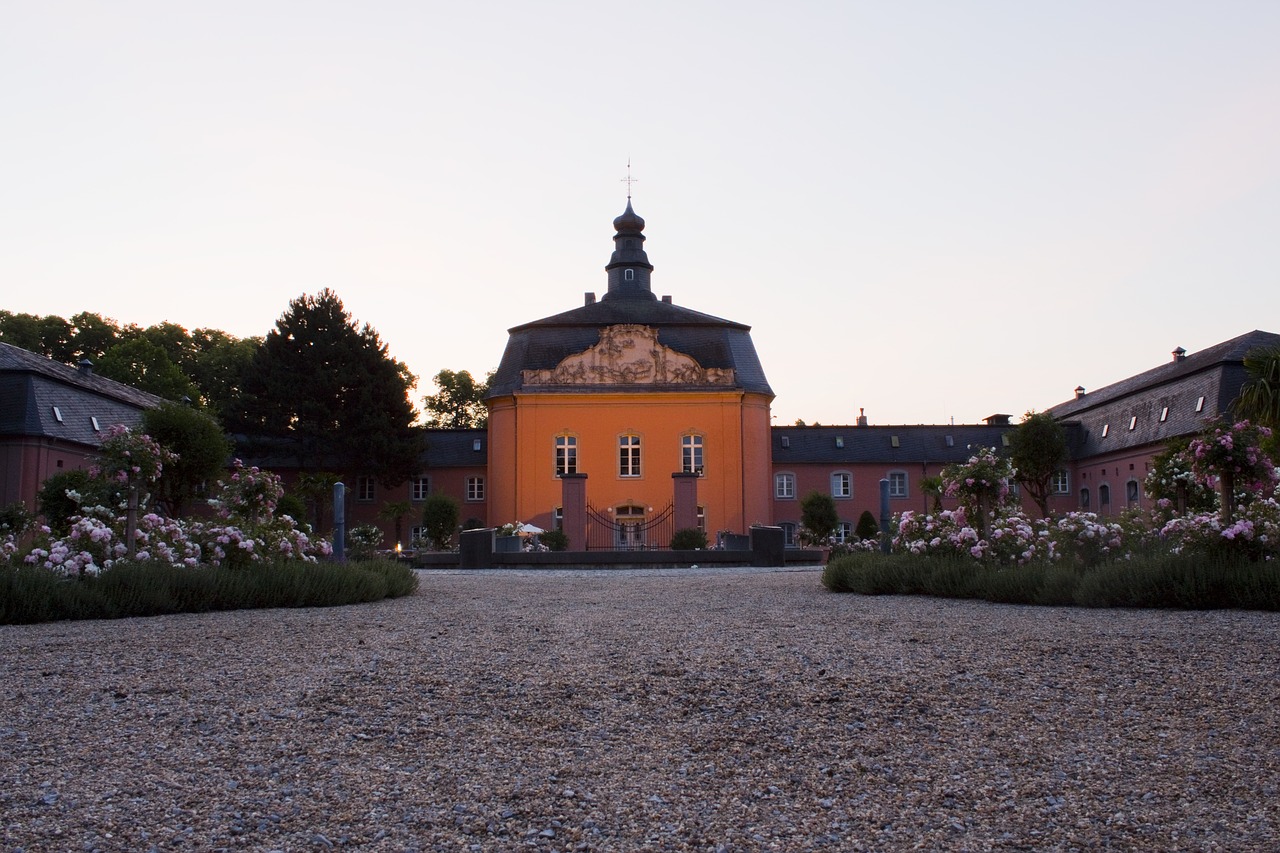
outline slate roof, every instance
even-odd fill
[[[816,464],[832,466],[872,463],[887,465],[928,462],[945,464],[966,461],[978,447],[1003,448],[1002,435],[1013,430],[1014,426],[966,425],[871,426],[776,426],[772,428],[772,458],[775,468],[785,468],[789,465]],[[895,436],[899,447],[892,446]]]
[[[1048,412],[1071,428],[1072,458],[1087,457],[1160,443],[1199,431],[1206,421],[1226,412],[1248,376],[1242,362],[1245,355],[1254,348],[1280,346],[1280,334],[1256,330],[1191,354],[1050,408]]]
[[[100,445],[103,431],[119,422],[133,427],[140,423],[143,410],[155,407],[164,401],[160,397],[0,341],[0,436],[34,436],[58,439],[93,447]]]
[[[522,371],[553,369],[566,357],[585,351],[599,342],[601,329],[616,325],[642,325],[657,329],[659,343],[695,359],[702,368],[734,369],[735,388],[774,396],[752,342],[749,326],[658,300],[649,287],[649,271],[653,270],[642,248],[644,220],[634,214],[628,201],[627,211],[613,222],[619,232],[614,239],[620,246],[606,269],[609,273],[609,290],[599,301],[508,329],[509,339],[501,361],[490,384],[489,398],[509,395],[522,388]],[[633,284],[620,281],[621,267],[634,267],[638,274]],[[605,386],[574,386],[574,390],[586,393],[617,388]],[[621,248],[627,236],[636,248]],[[638,386],[616,386],[636,391]],[[653,390],[656,386],[643,386],[643,390]]]
[[[486,429],[428,429],[427,434],[427,450],[423,460],[427,469],[458,467],[487,466],[488,437]],[[480,440],[480,450],[475,450],[475,440]]]

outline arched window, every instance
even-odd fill
[[[1131,505],[1138,503],[1140,496],[1140,485],[1136,479],[1131,479],[1126,482],[1126,502]]]
[[[1080,490],[1080,507],[1087,510],[1090,506],[1090,490],[1086,487]]]
[[[624,280],[628,281],[632,281],[635,277],[635,273],[634,269],[628,268],[624,270]]]
[[[1099,507],[1101,508],[1110,506],[1110,492],[1109,485],[1103,484],[1098,487]]]

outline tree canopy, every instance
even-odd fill
[[[165,448],[177,455],[165,465],[155,489],[155,496],[170,517],[183,517],[187,507],[206,485],[217,480],[229,463],[233,452],[233,445],[218,423],[207,413],[180,403],[167,403],[143,413],[143,430]]]
[[[484,428],[487,424],[487,408],[483,402],[494,372],[487,374],[484,382],[477,382],[468,370],[456,371],[445,369],[435,375],[434,381],[439,390],[437,394],[424,397],[424,407],[427,414],[426,425],[430,427],[459,429],[472,428]]]
[[[408,396],[415,379],[404,364],[391,357],[375,330],[366,323],[361,327],[349,315],[336,293],[326,288],[317,294],[296,297],[257,350],[245,380],[237,427],[261,436],[288,440],[300,467],[337,467],[349,474],[368,474],[389,488],[416,474],[425,445],[425,434],[413,424],[417,416]]]
[[[1066,433],[1062,426],[1048,413],[1027,412],[1022,421],[1009,435],[1010,458],[1015,470],[1015,479],[1026,491],[1040,510],[1042,517],[1048,517],[1048,498],[1051,493],[1054,475],[1061,470],[1067,461],[1068,451]]]

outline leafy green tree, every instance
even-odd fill
[[[255,354],[264,342],[262,338],[236,338],[222,331],[211,329],[198,329],[191,335],[193,352],[189,364],[179,364],[198,387],[205,404],[224,424],[234,422],[237,417],[243,389],[253,366]]]
[[[1022,421],[1009,435],[1010,458],[1015,470],[1014,477],[1036,504],[1043,518],[1049,515],[1048,502],[1055,474],[1062,470],[1068,459],[1068,449],[1066,433],[1062,426],[1048,413],[1027,412]]]
[[[825,544],[834,535],[839,524],[839,517],[835,501],[831,495],[814,490],[801,499],[801,524],[809,539],[814,543]]]
[[[292,301],[257,351],[245,382],[239,421],[231,426],[262,436],[290,440],[299,467],[336,467],[349,474],[372,474],[384,487],[394,487],[419,470],[426,434],[413,424],[417,416],[407,394],[416,381],[405,365],[391,357],[375,330],[367,324],[357,325],[334,292],[327,289],[315,295],[304,295]]]
[[[424,407],[428,416],[426,422],[427,427],[460,429],[473,428],[484,428],[487,424],[487,409],[484,400],[494,373],[489,372],[483,382],[477,382],[468,370],[456,372],[446,369],[436,374],[433,380],[439,390],[437,394],[424,397]]]
[[[202,492],[206,485],[215,482],[228,466],[233,452],[233,444],[216,421],[207,413],[179,403],[167,403],[143,413],[143,430],[177,457],[165,465],[155,492],[156,498],[170,517],[182,517],[188,505]]]
[[[429,546],[435,550],[447,550],[451,547],[453,536],[457,529],[460,512],[459,502],[450,496],[440,493],[428,496],[424,504],[422,522]]]
[[[108,498],[101,483],[94,480],[87,469],[67,469],[54,474],[45,480],[37,494],[38,511],[55,536],[64,536],[69,530],[71,516],[80,514],[82,504],[88,506],[107,502]]]
[[[199,396],[199,390],[171,359],[165,350],[142,336],[113,345],[97,362],[95,370],[98,374],[173,401],[195,401]]]
[[[91,312],[81,312],[69,318],[71,328],[70,343],[74,353],[72,359],[67,359],[68,363],[74,363],[81,358],[87,358],[97,363],[110,348],[127,336],[122,334],[122,330],[116,321]]]
[[[75,352],[71,342],[71,324],[65,319],[52,315],[41,317],[34,315],[0,310],[0,340],[29,351],[39,353],[61,362],[70,364],[75,362]]]

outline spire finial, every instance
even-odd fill
[[[639,180],[631,177],[631,167],[630,158],[628,158],[627,165],[627,177],[620,180],[628,185],[627,195],[628,203],[631,199],[631,193],[632,185]]]

